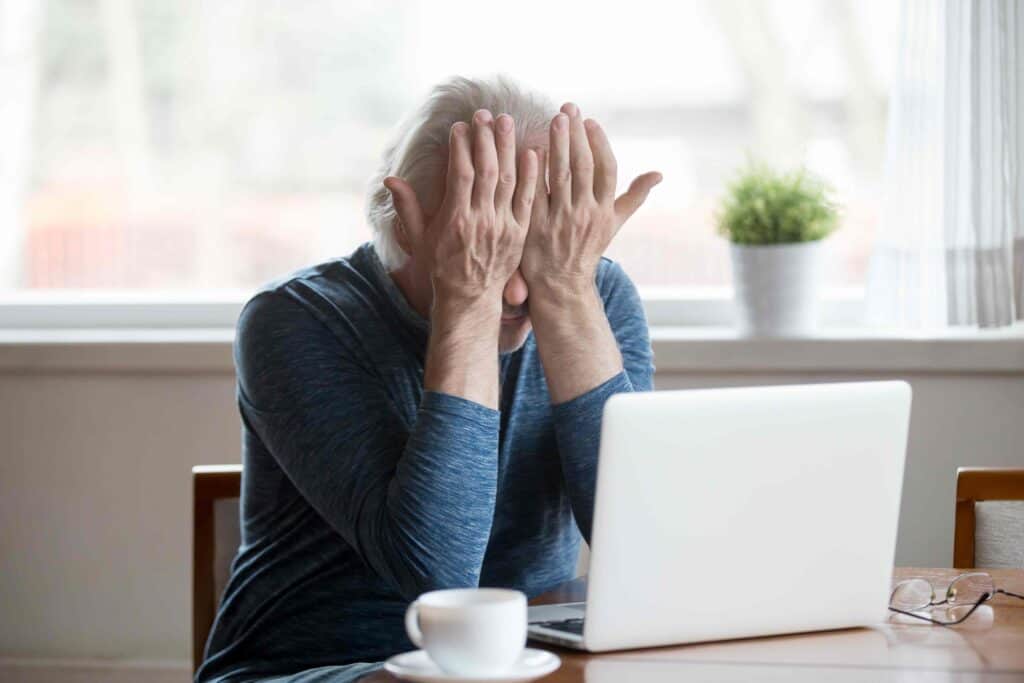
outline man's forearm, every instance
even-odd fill
[[[552,402],[556,404],[563,403],[583,394],[623,371],[622,357],[604,310],[596,285],[592,281],[580,287],[560,287],[530,292],[530,315]]]
[[[425,363],[424,389],[460,397],[497,410],[499,392],[497,343],[500,329],[501,297],[493,296],[470,302],[436,301],[431,315],[431,330]]]
[[[596,481],[598,445],[602,407],[609,394],[630,389],[629,379],[623,375],[623,359],[596,287],[592,281],[579,289],[564,285],[557,290],[530,288],[531,317],[553,407],[555,428],[564,479],[575,518],[583,536],[589,543]]]

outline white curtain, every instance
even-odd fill
[[[1019,0],[903,0],[899,62],[890,105],[886,171],[886,194],[868,278],[867,309],[869,323],[915,328],[938,328],[954,325],[1002,327],[1024,318],[1024,3]]]
[[[24,189],[27,185],[30,153],[33,109],[37,84],[37,67],[36,38],[42,3],[32,0],[0,0],[0,290],[19,286],[24,234],[22,203]]]

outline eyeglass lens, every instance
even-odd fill
[[[890,599],[890,607],[906,611],[911,611],[923,609],[933,604],[935,595],[931,584],[928,580],[921,578],[913,578],[898,582],[892,592]]]
[[[950,606],[972,605],[985,597],[991,597],[995,590],[992,577],[984,573],[968,573],[958,577],[952,582],[947,590],[946,598]]]

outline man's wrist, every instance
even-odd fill
[[[586,392],[622,371],[622,358],[605,312],[603,302],[594,280],[590,279],[585,283],[578,280],[566,282],[552,288],[543,285],[537,292],[531,284],[530,293],[530,315],[552,402],[559,405]]]
[[[456,296],[435,294],[431,310],[431,327],[445,329],[456,327],[472,329],[487,330],[491,328],[498,329],[502,310],[501,291],[497,292],[486,292],[473,296]]]
[[[596,315],[604,316],[603,304],[594,279],[584,281],[563,281],[546,283],[539,286],[531,286],[529,291],[530,313],[534,326],[550,321],[567,323],[582,317],[590,318]]]
[[[498,407],[498,339],[500,331],[501,302],[499,294],[470,298],[436,297],[431,312],[431,328],[425,366],[424,389],[452,395],[470,400],[492,409]]]

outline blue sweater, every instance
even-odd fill
[[[602,259],[596,279],[626,370],[577,398],[552,407],[533,334],[519,350],[500,357],[500,411],[451,395],[423,390],[423,366],[430,324],[409,306],[368,243],[349,256],[311,267],[265,288],[247,303],[238,322],[235,351],[243,445],[241,540],[197,680],[239,680],[291,675],[311,669],[332,673],[329,680],[346,680],[344,664],[379,661],[413,647],[405,635],[402,616],[409,602],[426,590],[480,585],[517,588],[531,597],[573,577],[581,535],[589,540],[602,407],[612,393],[652,389],[653,364],[647,326],[635,287],[616,263]],[[321,680],[317,675],[299,676],[292,680]]]

